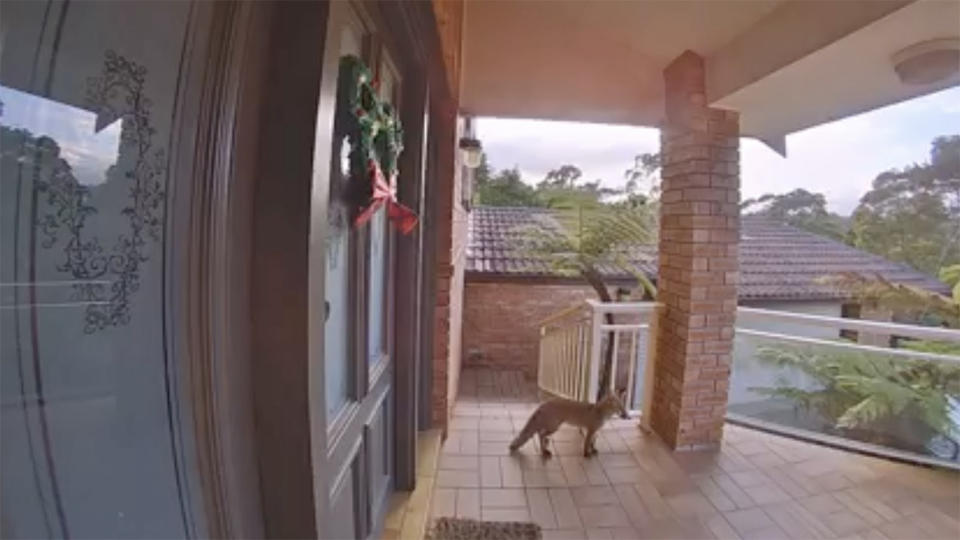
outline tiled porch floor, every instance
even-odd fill
[[[510,455],[506,447],[535,406],[535,385],[524,382],[520,373],[469,369],[462,373],[460,393],[447,439],[441,451],[432,508],[432,516],[456,516],[487,520],[535,521],[544,528],[544,538],[681,538],[792,538],[796,539],[833,538],[960,539],[960,474],[890,462],[728,425],[721,449],[714,451],[672,453],[653,436],[644,436],[634,420],[611,420],[596,442],[600,455],[587,460],[580,455],[581,441],[578,431],[564,426],[554,439],[555,458],[542,460],[531,440],[518,454]]]

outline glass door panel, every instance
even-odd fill
[[[367,340],[368,362],[372,368],[385,358],[387,339],[386,324],[389,307],[387,300],[388,296],[389,266],[390,257],[389,226],[386,207],[378,210],[369,223],[368,265],[367,285],[368,289],[367,302],[367,321],[368,327]],[[381,97],[395,107],[398,105],[399,77],[385,50],[378,71]]]
[[[182,390],[177,387],[178,370],[168,346],[166,254],[171,243],[165,209],[175,184],[169,160],[182,73],[181,56],[192,9],[189,3],[12,2],[3,4],[0,82],[0,375],[2,395],[2,510],[0,528],[5,538],[84,537],[95,538],[179,538],[195,532],[185,478],[194,467],[183,444],[191,428],[180,425]]]

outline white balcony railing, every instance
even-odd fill
[[[641,303],[605,303],[589,300],[557,313],[541,322],[541,336],[539,360],[538,383],[541,390],[564,398],[593,402],[597,398],[600,381],[600,361],[607,343],[612,343],[613,357],[609,389],[613,391],[625,390],[624,406],[633,413],[640,413],[643,396],[650,396],[652,392],[643,390],[652,382],[652,366],[646,359],[652,357],[650,349],[652,342],[649,338],[651,325],[655,324],[657,304],[651,302]]]
[[[917,340],[960,343],[960,331],[822,315],[740,307],[738,311],[728,409],[728,420],[791,433],[798,431],[808,438],[837,438],[836,430],[790,400],[772,398],[758,388],[769,389],[784,385],[806,391],[815,391],[823,387],[822,373],[820,382],[795,367],[783,366],[760,358],[773,347],[810,355],[830,355],[853,362],[858,358],[868,358],[888,366],[914,366],[919,362],[960,375],[960,356],[895,347],[890,343],[906,340]],[[635,415],[649,409],[653,386],[654,352],[652,336],[656,335],[658,304],[650,302],[610,303],[588,301],[558,313],[542,322],[538,382],[542,391],[562,397],[591,402],[595,400],[600,382],[601,363],[608,343],[614,350],[609,390],[626,389],[625,407]],[[947,448],[955,447],[955,456],[924,457],[922,445],[938,444],[925,439],[928,435],[913,426],[907,412],[891,421],[891,430],[898,434],[890,444],[883,433],[856,434],[855,430],[843,431],[842,437],[861,436],[861,441],[842,440],[837,444],[849,446],[878,446],[863,440],[880,439],[883,453],[915,461],[929,461],[942,464],[943,458],[960,464],[960,436],[960,395],[945,395],[946,406],[958,431],[945,435]],[[916,441],[896,442],[912,430],[917,431]],[[840,339],[841,331],[858,333],[858,340]]]
[[[538,385],[540,389],[554,395],[580,401],[589,401],[588,390],[590,386],[589,376],[591,366],[595,364],[590,358],[591,323],[586,305],[579,304],[556,314],[541,322],[538,373]]]

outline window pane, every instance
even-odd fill
[[[385,322],[388,305],[387,300],[388,254],[388,222],[385,209],[381,208],[370,222],[369,262],[368,279],[367,315],[368,325],[368,361],[371,365],[376,362],[384,355],[386,348]],[[379,92],[383,100],[396,106],[398,93],[398,76],[392,62],[384,50],[384,56],[380,64],[379,74],[380,84]]]
[[[384,352],[384,325],[386,305],[385,286],[387,263],[386,228],[386,208],[380,208],[370,221],[370,250],[368,282],[368,361],[372,363],[377,361]]]
[[[326,255],[326,268],[325,289],[326,293],[325,356],[325,380],[327,411],[327,418],[332,420],[336,412],[347,402],[350,374],[348,369],[350,316],[349,258],[350,230],[346,209],[340,204],[331,204]]]
[[[351,309],[353,305],[350,277],[353,266],[350,262],[352,240],[350,218],[350,209],[344,198],[349,168],[348,157],[351,149],[345,136],[338,133],[335,137],[330,177],[330,196],[328,210],[325,287],[326,302],[325,343],[325,380],[327,420],[331,422],[350,399],[350,386],[354,375],[350,363]],[[360,56],[362,52],[362,34],[356,27],[348,25],[344,27],[341,37],[341,50],[343,55],[352,54]]]
[[[167,347],[165,288],[165,247],[182,239],[167,237],[166,202],[176,180],[168,175],[171,136],[180,71],[180,56],[191,7],[186,3],[17,2],[3,4],[4,33],[0,73],[0,331],[0,376],[2,392],[2,529],[4,537],[155,538],[184,537],[193,527],[183,479],[194,467],[183,445],[192,428],[180,425],[185,389],[177,387],[178,366]]]

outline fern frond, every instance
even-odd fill
[[[873,395],[867,397],[852,407],[846,410],[844,414],[837,419],[836,426],[842,428],[855,428],[870,424],[891,413],[889,403],[877,396]]]
[[[849,429],[855,428],[890,429],[889,422],[901,418],[907,418],[925,425],[933,431],[949,436],[957,434],[960,429],[953,420],[952,413],[956,407],[951,400],[960,394],[960,366],[921,359],[905,359],[893,356],[844,351],[826,352],[806,347],[780,346],[758,347],[757,356],[761,361],[774,366],[798,369],[818,382],[823,389],[811,391],[781,385],[774,388],[750,388],[760,395],[790,399],[799,407],[814,408],[832,420],[838,428]]]

